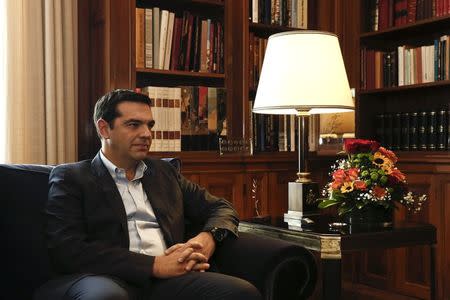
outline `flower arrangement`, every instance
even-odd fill
[[[327,198],[320,199],[318,208],[325,208],[336,205],[340,216],[347,214],[353,211],[371,208],[383,208],[387,211],[392,211],[396,207],[396,203],[403,205],[409,210],[415,212],[420,211],[422,205],[427,199],[426,194],[416,197],[408,190],[405,176],[395,165],[398,159],[396,155],[391,151],[380,146],[378,142],[369,140],[355,139],[346,139],[344,142],[344,149],[348,156],[347,158],[338,160],[334,166],[332,166],[330,174],[333,180],[326,185],[323,193]]]

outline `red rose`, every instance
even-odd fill
[[[378,150],[380,146],[378,142],[370,140],[358,139],[345,139],[344,142],[344,148],[347,153],[351,154],[369,152],[374,152]]]

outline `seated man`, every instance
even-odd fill
[[[187,180],[168,163],[158,159],[146,159],[151,142],[151,130],[155,123],[152,115],[149,98],[145,95],[126,90],[115,90],[100,98],[95,105],[94,120],[101,143],[101,149],[93,160],[57,166],[50,175],[50,188],[46,210],[48,247],[54,266],[61,275],[45,284],[37,293],[36,299],[150,299],[221,299],[261,299],[259,291],[250,283],[241,279],[210,271],[210,259],[216,247],[225,238],[237,238],[238,217],[231,204],[224,199],[215,197],[197,185]],[[186,220],[195,224],[202,224],[204,230],[190,239],[185,241],[185,224]]]

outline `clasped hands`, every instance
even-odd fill
[[[172,246],[165,251],[164,255],[155,257],[153,268],[153,276],[160,278],[168,278],[178,276],[193,271],[203,272],[210,268],[208,261],[215,249],[215,242],[210,232],[202,232],[185,243],[179,243]]]

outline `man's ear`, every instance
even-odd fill
[[[99,119],[97,122],[97,126],[99,135],[104,139],[108,139],[110,135],[110,127],[108,122],[103,119]]]

